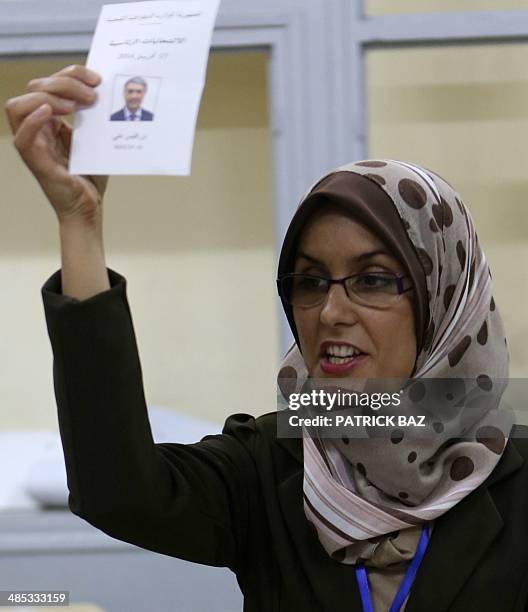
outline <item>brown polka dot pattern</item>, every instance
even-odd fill
[[[439,228],[435,220],[436,219],[431,218],[429,223],[429,227],[432,232],[438,232],[439,230]]]
[[[488,322],[484,321],[477,335],[477,340],[480,345],[485,345],[488,339],[488,328],[487,323]]]
[[[390,436],[392,444],[397,444],[401,442],[403,440],[404,434],[403,430],[399,429],[397,429],[392,431]]]
[[[469,286],[472,287],[474,278],[475,270],[475,262],[474,260],[471,264],[470,270],[469,281]]]
[[[417,458],[417,454],[415,451],[411,451],[413,452],[410,452],[407,459],[409,463],[413,463]]]
[[[438,204],[434,203],[432,207],[432,211],[434,218],[435,221],[438,228],[443,228],[444,226],[443,213],[443,209],[441,205],[442,204]]]
[[[477,442],[481,443],[494,453],[500,455],[504,449],[506,440],[502,431],[494,426],[483,426],[477,430],[476,435]]]
[[[444,305],[446,310],[448,309],[450,304],[452,300],[452,298],[456,288],[456,285],[449,285],[446,289],[444,295]]]
[[[440,204],[435,203],[432,207],[432,211],[437,228],[443,229],[444,227],[448,227],[452,225],[453,221],[453,214],[449,205],[444,198],[441,198]]]
[[[414,180],[405,178],[399,181],[398,188],[400,194],[405,203],[414,209],[420,209],[425,206],[427,199],[426,193],[422,186]]]
[[[480,388],[486,391],[491,391],[492,387],[493,389],[493,384],[491,379],[488,375],[484,374],[480,374],[477,378],[477,383]]]
[[[415,250],[418,256],[423,267],[424,271],[426,275],[430,275],[433,269],[433,263],[428,253],[422,248],[419,247]]]
[[[387,166],[387,163],[382,161],[372,160],[367,160],[369,161],[357,162],[354,164],[357,166],[366,167],[379,168]]]
[[[416,381],[418,382],[413,383],[409,390],[409,397],[414,403],[421,401],[424,397],[426,393],[426,389],[425,384],[420,381]]]
[[[451,209],[449,205],[446,200],[442,197],[441,199],[441,203],[443,215],[443,226],[445,227],[449,227],[452,225],[453,221],[453,214]]]
[[[366,177],[382,186],[386,184],[386,182],[384,178],[377,174],[369,173],[364,175],[366,176]]]
[[[408,499],[409,496],[408,493],[401,491],[403,492],[399,492],[398,495],[401,499]]]
[[[449,364],[452,368],[458,364],[469,347],[471,343],[471,336],[465,336],[456,346],[452,351],[448,353],[448,358]]]
[[[462,270],[466,269],[465,268],[466,256],[466,251],[461,241],[458,241],[456,247],[456,251]]]
[[[450,470],[450,476],[453,481],[458,481],[462,480],[471,474],[474,470],[474,464],[471,458],[466,456],[460,456],[455,459],[452,464]]]
[[[495,304],[495,302],[493,296],[491,298],[490,305],[489,307],[490,311],[494,311],[496,307]]]
[[[358,463],[357,465],[357,469],[360,474],[365,477],[366,477],[366,470],[365,466],[361,463]]]

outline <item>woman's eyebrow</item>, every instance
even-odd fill
[[[385,255],[391,257],[393,255],[383,248],[379,248],[374,250],[363,253],[361,255],[348,258],[352,261],[356,261],[360,262],[374,257],[378,255]],[[297,258],[303,258],[314,263],[319,264],[324,264],[320,260],[306,253],[302,252],[298,252]]]

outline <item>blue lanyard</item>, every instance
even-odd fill
[[[399,612],[410,590],[417,571],[424,556],[429,540],[429,527],[428,523],[424,523],[421,536],[419,540],[415,554],[408,568],[402,583],[390,607],[389,612]],[[364,564],[361,560],[355,565],[356,577],[360,591],[361,599],[364,612],[373,612],[367,576]]]

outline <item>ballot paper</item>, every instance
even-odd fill
[[[197,116],[204,85],[211,38],[220,0],[153,0],[149,1],[104,5],[101,11],[86,65],[101,75],[103,81],[96,89],[99,98],[93,106],[80,108],[75,114],[69,170],[72,174],[95,175],[189,175]]]

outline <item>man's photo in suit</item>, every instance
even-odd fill
[[[134,77],[127,80],[125,84],[123,93],[125,102],[125,106],[121,109],[111,115],[110,120],[113,121],[152,121],[154,118],[154,114],[142,108],[143,99],[147,90],[147,82],[141,77]]]

